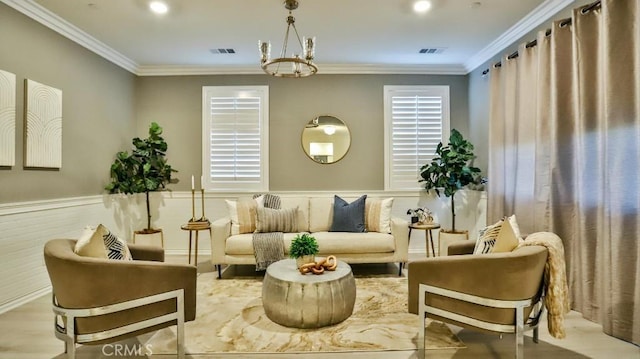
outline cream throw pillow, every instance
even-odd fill
[[[233,235],[249,233],[253,233],[256,228],[256,209],[258,205],[258,201],[251,199],[242,199],[235,201],[225,200],[231,221],[231,234]]]
[[[123,260],[133,260],[128,247],[126,241],[118,237],[100,223],[97,228],[85,227],[74,248],[75,253],[82,256],[97,258]]]
[[[479,231],[479,235],[477,239],[473,254],[484,254],[491,253],[496,243],[496,241],[502,227],[503,221],[501,220]]]
[[[365,227],[367,232],[372,232],[391,233],[391,212],[394,198],[380,199],[375,199],[367,198],[365,202]]]
[[[489,226],[480,231],[473,254],[483,254],[492,253],[509,252],[516,248],[520,241],[512,224],[514,222],[517,229],[517,223],[515,223],[515,215],[510,217],[506,217],[492,225]]]

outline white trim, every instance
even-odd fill
[[[546,0],[514,25],[484,48],[470,58],[464,65],[467,73],[472,71],[504,50],[505,48],[514,43],[533,30],[539,25],[544,22],[575,1],[576,0]]]
[[[320,71],[319,74],[427,74],[450,75],[464,75],[468,73],[463,65],[459,64],[445,65],[384,65],[362,64],[351,65],[329,64],[319,64]],[[142,65],[137,68],[136,74],[140,76],[170,76],[193,75],[233,75],[246,74],[265,75],[263,71],[257,66],[166,66]]]
[[[93,195],[95,196],[74,197],[22,202],[0,204],[0,216],[24,213],[27,213],[57,209],[95,204],[104,203],[105,195]]]
[[[139,76],[159,76],[241,74],[264,74],[258,66],[165,66],[141,65],[105,44],[32,0],[0,0],[2,2],[27,16],[130,72]],[[319,64],[322,74],[430,74],[453,75],[466,75],[493,57],[505,48],[566,7],[576,0],[547,0],[536,8],[483,49],[474,55],[465,64],[415,65],[385,65],[363,64],[348,65],[330,64]]]
[[[0,0],[7,5],[11,7],[54,31],[88,49],[128,71],[135,74],[139,66],[136,62],[115,50],[64,19],[55,14],[32,0]]]
[[[0,305],[0,314],[4,313],[30,302],[47,294],[51,294],[52,288],[49,284],[49,286],[23,296],[22,296]]]

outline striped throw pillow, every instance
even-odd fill
[[[365,202],[365,227],[368,232],[372,232],[391,233],[391,212],[394,198],[380,199],[375,199],[367,198]]]
[[[124,260],[133,260],[128,247],[126,241],[120,238],[100,223],[96,228],[86,227],[81,236],[76,243],[74,250],[75,253],[82,256],[107,259]]]
[[[263,207],[257,207],[256,226],[256,232],[262,233],[271,232],[278,232],[293,233],[298,232],[298,207],[293,208],[281,209],[280,210]]]

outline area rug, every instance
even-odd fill
[[[225,353],[276,353],[368,351],[415,350],[419,321],[417,316],[407,312],[407,279],[403,277],[356,277],[356,303],[351,317],[336,325],[318,329],[302,329],[288,328],[274,323],[265,315],[261,300],[262,278],[216,280],[215,273],[204,273],[197,278],[197,315],[195,321],[185,323],[185,342],[186,352],[192,354]],[[445,324],[430,321],[427,325],[427,349],[465,348],[464,344],[457,338]],[[145,344],[151,346],[154,354],[171,354],[176,352],[175,326],[157,331]]]

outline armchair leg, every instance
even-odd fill
[[[522,306],[518,306],[516,309],[516,326],[515,330],[516,340],[516,359],[524,359],[524,311]]]
[[[533,330],[533,339],[534,343],[538,343],[539,334],[537,325]]]
[[[221,279],[222,277],[222,269],[221,264],[217,264],[216,267],[218,271],[218,279]]]
[[[399,270],[398,271],[398,276],[402,276],[403,262],[399,262],[398,265]]]
[[[425,351],[426,329],[425,331],[426,317],[425,298],[426,292],[423,288],[423,284],[419,284],[419,306],[418,310],[419,320],[419,328],[417,342],[417,350],[418,358],[423,358],[426,356]]]

